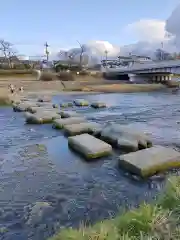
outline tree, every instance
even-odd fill
[[[15,51],[14,51],[12,46],[14,46],[11,43],[2,39],[0,39],[0,50],[4,56],[5,63],[6,62],[8,62],[9,68],[12,68],[13,66],[13,57],[17,57],[15,55]]]
[[[81,50],[80,51],[79,61],[79,65],[80,69],[82,69],[83,55],[86,50],[84,45],[83,45],[78,41],[77,41],[79,45]]]

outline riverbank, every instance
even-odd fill
[[[168,179],[165,188],[164,192],[158,197],[154,203],[150,204],[141,204],[139,208],[131,210],[122,214],[117,215],[114,219],[106,220],[96,224],[91,227],[84,227],[82,226],[78,229],[66,229],[60,231],[62,232],[49,239],[52,240],[85,240],[89,239],[94,240],[118,240],[122,239],[127,240],[136,240],[143,239],[141,240],[160,239],[168,239],[179,240],[180,228],[179,216],[180,206],[180,176],[176,177],[172,177]]]
[[[157,91],[162,90],[167,88],[167,87],[161,84],[127,84],[123,83],[125,84],[116,84],[104,85],[88,86],[84,89],[86,90],[86,89],[90,91],[102,92],[107,93],[121,93],[146,92]]]
[[[50,94],[68,94],[72,93],[73,95],[76,94],[102,93],[117,93],[150,92],[154,91],[165,90],[167,87],[161,84],[134,84],[122,83],[122,81],[113,81],[101,79],[94,79],[92,78],[88,80],[86,79],[80,78],[75,81],[64,81],[62,85],[62,81],[56,80],[47,82],[45,81],[37,81],[36,78],[31,78],[27,77],[23,79],[24,78],[12,77],[7,78],[9,79],[4,78],[0,78],[0,95],[1,99],[6,98],[9,93],[8,88],[9,84],[13,84],[17,90],[15,94],[19,94],[18,89],[23,86],[24,90],[24,94],[28,94],[30,92],[35,92],[39,94],[44,94],[48,92]]]

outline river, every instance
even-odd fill
[[[164,179],[170,174],[177,174],[176,170],[175,172],[167,173],[159,178],[153,178],[147,181],[138,181],[118,168],[117,163],[118,155],[116,150],[112,156],[92,163],[87,163],[77,155],[68,149],[67,140],[60,131],[52,129],[51,125],[24,125],[23,113],[14,113],[11,108],[0,108],[0,165],[0,239],[7,240],[45,240],[61,227],[66,226],[78,227],[82,220],[87,224],[115,215],[120,209],[137,205],[143,201],[150,201],[155,197],[162,187],[164,183]],[[154,143],[173,147],[180,150],[180,100],[178,94],[157,92],[155,93],[117,94],[108,94],[86,95],[82,97],[90,101],[96,100],[105,102],[109,105],[107,109],[96,110],[88,108],[80,108],[76,110],[81,112],[93,121],[102,122],[117,122],[123,124],[127,123],[138,129],[142,130],[151,135]],[[27,205],[39,201],[47,201],[51,203],[54,209],[49,216],[40,223],[32,227],[25,224],[24,217],[24,210]],[[54,96],[53,101],[57,103],[66,100],[71,100],[74,98],[68,95]]]

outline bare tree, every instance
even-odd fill
[[[13,57],[15,57],[15,51],[14,51],[12,46],[14,46],[11,43],[2,39],[0,39],[0,50],[4,56],[5,62],[8,62],[9,68],[12,68],[13,66],[12,61],[13,63]]]
[[[77,41],[79,45],[81,50],[80,53],[80,58],[79,56],[80,60],[79,58],[79,63],[80,71],[82,69],[83,57],[83,55],[85,51],[85,46],[83,45],[78,41]]]

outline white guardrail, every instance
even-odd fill
[[[155,62],[149,63],[145,63],[141,64],[135,63],[134,65],[127,67],[122,67],[110,68],[106,68],[105,66],[106,72],[130,72],[152,69],[164,68],[165,66],[166,68],[173,67],[180,67],[180,60],[169,60],[167,61]]]

